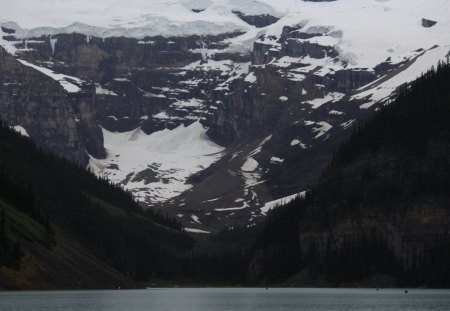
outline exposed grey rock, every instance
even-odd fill
[[[283,51],[285,55],[293,57],[301,57],[308,56],[319,59],[327,56],[334,57],[338,54],[332,47],[328,46],[323,46],[316,43],[304,42],[295,38],[291,38],[286,41],[288,42],[283,43]]]
[[[432,27],[436,24],[438,23],[435,21],[430,20],[423,18],[422,17],[421,23],[423,27],[428,28]]]
[[[21,125],[40,146],[75,162],[87,165],[87,158],[85,144],[79,133],[78,128],[85,125],[78,125],[76,121],[77,113],[77,105],[81,105],[86,98],[70,99],[59,83],[47,76],[31,68],[24,66],[0,48],[0,105],[1,117],[12,126]],[[83,123],[86,124],[94,119],[90,115],[83,113]],[[98,155],[102,155],[103,146],[102,141],[97,141]],[[87,137],[92,136],[87,133]]]
[[[335,73],[335,78],[333,81],[333,89],[343,93],[348,93],[373,81],[377,78],[376,74],[373,72],[361,70],[340,70]]]
[[[83,87],[85,88],[81,92],[73,94],[69,97],[73,107],[76,113],[79,117],[79,121],[77,124],[78,135],[88,153],[95,158],[102,158],[106,157],[106,154],[104,146],[103,135],[101,130],[97,123],[96,117],[95,88],[93,84]]]
[[[252,64],[257,65],[265,64],[269,62],[273,59],[278,57],[280,55],[280,51],[272,46],[273,45],[262,43],[264,42],[255,42],[254,45],[253,49],[251,54]]]
[[[247,23],[256,27],[260,28],[268,26],[272,24],[273,24],[279,20],[280,19],[276,17],[268,14],[260,15],[247,15],[239,11],[233,11],[234,15],[235,14],[241,19]]]
[[[1,29],[4,33],[9,34],[14,34],[15,32],[15,30],[4,27],[1,27]]]

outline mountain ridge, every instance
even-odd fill
[[[0,44],[24,63],[41,72],[53,72],[62,86],[69,84],[82,89],[82,84],[87,84],[92,93],[85,108],[68,121],[82,125],[81,115],[91,115],[78,132],[81,142],[89,146],[90,166],[134,193],[144,207],[152,206],[169,212],[190,228],[204,232],[216,232],[226,225],[253,225],[264,217],[262,210],[266,203],[304,191],[307,184],[317,178],[339,142],[350,129],[397,96],[399,87],[448,57],[450,45],[446,36],[448,4],[442,1],[432,3],[397,1],[342,0],[322,3],[295,1],[278,2],[275,14],[270,8],[275,6],[273,1],[247,2],[225,1],[175,2],[176,9],[151,16],[157,18],[165,14],[176,20],[181,9],[184,21],[204,21],[206,14],[222,14],[222,19],[230,19],[245,24],[232,10],[250,14],[271,14],[279,19],[264,27],[246,26],[235,31],[218,34],[213,32],[193,35],[174,33],[166,37],[156,30],[144,32],[138,37],[106,37],[93,33],[84,34],[43,32],[25,39],[19,25],[3,24]],[[121,137],[110,133],[141,131],[142,147],[149,136],[172,135],[179,127],[189,129],[198,119],[207,131],[203,140],[226,148],[213,162],[205,154],[194,170],[186,170],[178,179],[179,164],[171,166],[156,160],[138,168],[118,164],[127,154],[118,152],[105,153],[103,137]],[[304,158],[304,176],[286,171],[287,163],[296,158]],[[5,11],[2,20],[14,15],[22,12]],[[123,150],[134,145],[135,141],[123,141]],[[251,4],[262,5],[260,11],[253,11]],[[9,121],[28,130],[24,124],[17,124],[13,115]],[[92,18],[89,4],[84,18]],[[82,154],[86,149],[82,144],[77,152]],[[126,22],[126,11],[118,23]],[[75,26],[68,31],[83,32]],[[437,23],[422,23],[423,18]],[[106,1],[94,5],[105,6]],[[165,158],[163,153],[154,158]],[[127,35],[123,32],[109,35]],[[156,2],[148,2],[149,8]]]

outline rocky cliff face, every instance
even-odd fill
[[[271,38],[262,37],[259,41],[255,42],[252,53],[252,62],[249,74],[243,79],[234,82],[228,87],[234,91],[230,95],[219,91],[217,95],[222,104],[210,120],[210,134],[225,143],[229,143],[253,130],[260,131],[260,127],[279,128],[280,113],[287,111],[297,119],[292,122],[309,117],[319,111],[323,114],[324,110],[332,111],[334,106],[347,111],[352,105],[357,109],[357,103],[348,103],[350,98],[344,96],[386,74],[386,70],[372,71],[348,69],[337,66],[336,70],[324,71],[326,64],[337,60],[338,52],[332,47],[309,42],[313,38],[320,39],[328,35],[334,37],[336,33],[322,34],[300,32],[301,28],[284,27],[281,36],[275,41]],[[316,105],[308,103],[316,99],[324,99]],[[359,115],[353,116],[349,115],[346,119],[358,119]],[[343,120],[335,115],[327,119],[337,118]],[[365,112],[356,110],[360,115]]]
[[[82,144],[82,150],[85,149],[85,154],[86,152],[91,156],[97,158],[104,158],[106,154],[104,146],[104,141],[101,129],[98,124],[96,119],[97,111],[97,104],[95,98],[95,88],[93,84],[83,86],[82,91],[69,96],[69,99],[75,112],[75,120],[77,123],[77,134]]]
[[[19,63],[16,59],[9,55],[2,49],[0,49],[0,96],[1,118],[12,126],[20,125],[42,147],[79,163],[87,163],[87,157],[85,149],[86,139],[91,135],[87,134],[81,138],[79,132],[92,119],[92,115],[87,113],[92,107],[85,109],[77,105],[84,106],[85,98],[76,99],[70,98],[56,81],[33,69]],[[76,118],[81,110],[85,110],[81,119]],[[100,146],[102,150],[102,141],[96,141]],[[101,156],[102,152],[96,153]]]
[[[75,34],[62,34],[16,43],[16,47],[25,49],[25,45],[30,48],[21,52],[21,57],[32,62],[41,62],[46,59],[51,59],[49,66],[56,71],[96,83],[97,87],[96,98],[98,112],[97,116],[101,124],[111,130],[129,130],[141,125],[148,133],[168,127],[172,128],[185,123],[191,123],[200,117],[201,112],[195,112],[192,105],[173,110],[174,118],[167,120],[148,119],[143,125],[141,117],[156,114],[167,109],[175,98],[181,101],[195,97],[202,101],[206,96],[206,92],[223,79],[221,71],[217,73],[213,67],[208,73],[203,67],[199,70],[206,55],[201,54],[210,50],[223,49],[222,41],[237,34],[214,36],[197,36],[172,38],[156,37],[148,37],[141,40],[130,38],[99,38]],[[241,60],[240,55],[224,55],[226,59]],[[31,41],[38,42],[32,46]]]

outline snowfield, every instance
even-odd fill
[[[96,159],[91,157],[89,166],[96,174],[105,176],[112,181],[123,185],[127,189],[131,191],[138,200],[150,204],[161,202],[174,197],[191,188],[187,180],[192,175],[205,169],[221,158],[224,148],[210,141],[206,134],[206,130],[198,121],[186,127],[182,125],[172,130],[167,129],[147,135],[139,128],[133,131],[121,133],[103,130],[105,145],[108,155],[107,159],[103,160]]]
[[[266,215],[269,211],[273,209],[287,204],[293,201],[298,198],[304,198],[306,194],[306,191],[305,191],[291,195],[265,203],[265,205],[260,209],[262,214]]]
[[[409,82],[418,77],[429,69],[436,65],[439,60],[446,61],[450,52],[450,44],[442,46],[436,46],[429,49],[420,54],[417,58],[413,58],[414,62],[407,68],[400,73],[385,81],[375,81],[372,83],[363,87],[361,91],[353,96],[352,99],[366,99],[367,103],[360,106],[363,110],[369,108],[378,102],[388,100],[393,92],[400,86],[406,82]]]
[[[332,45],[339,51],[340,59],[354,67],[370,69],[382,62],[389,56],[394,59],[398,56],[411,53],[421,48],[427,50],[435,45],[442,46],[449,44],[448,32],[450,28],[450,0],[340,0],[332,2],[306,2],[299,0],[142,0],[98,0],[94,1],[82,0],[2,0],[2,9],[0,13],[0,25],[16,29],[18,37],[33,37],[44,35],[75,32],[102,37],[123,36],[140,38],[157,35],[174,36],[216,34],[240,31],[245,33],[241,36],[230,40],[230,48],[248,50],[261,35],[279,37],[284,26],[302,25],[305,32],[325,34],[312,40],[320,40],[319,44]],[[246,23],[235,15],[232,11],[238,11],[248,15],[261,15],[268,14],[281,18],[275,24],[259,29]],[[438,22],[433,27],[427,28],[423,27],[421,22],[423,18]],[[193,9],[202,11],[195,13]]]

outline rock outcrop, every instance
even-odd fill
[[[85,147],[85,143],[79,134],[77,120],[77,108],[78,100],[72,101],[59,83],[47,76],[33,69],[20,64],[16,59],[0,48],[0,104],[1,118],[12,126],[21,125],[38,145],[75,162],[86,164],[87,158]],[[84,114],[83,123],[93,118]],[[100,149],[104,148],[100,143]]]
[[[280,19],[276,17],[268,14],[260,15],[251,15],[245,14],[239,11],[233,11],[233,13],[237,15],[237,16],[248,24],[251,25],[255,26],[259,28],[265,27],[270,25],[278,21]]]
[[[430,20],[423,18],[421,21],[422,26],[426,28],[428,28],[432,27],[437,24],[437,22],[432,20]]]

